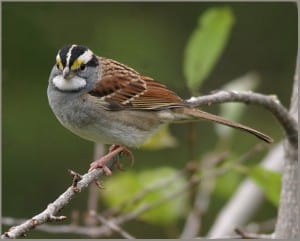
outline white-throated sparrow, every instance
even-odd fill
[[[137,147],[158,130],[161,124],[169,122],[188,122],[198,120],[208,120],[246,131],[269,143],[273,141],[270,137],[258,131],[246,126],[200,110],[192,107],[164,85],[155,81],[151,78],[143,76],[133,69],[114,60],[94,55],[92,51],[83,46],[73,44],[63,47],[56,56],[56,63],[52,69],[47,92],[50,106],[61,124],[74,133],[87,140],[109,144],[115,144],[107,155],[91,164],[91,169],[105,166],[105,162],[112,156],[119,152],[128,150],[124,147]],[[109,170],[105,170],[108,175]]]

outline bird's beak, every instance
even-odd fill
[[[72,70],[71,72],[69,68],[70,67],[65,67],[63,71],[63,78],[67,80],[71,79],[73,76]]]

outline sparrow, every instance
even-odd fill
[[[132,155],[128,148],[140,146],[150,137],[165,123],[182,123],[206,120],[232,127],[249,133],[270,144],[274,140],[263,133],[245,125],[228,120],[222,117],[201,110],[192,106],[163,84],[149,77],[142,75],[134,69],[114,60],[96,55],[89,49],[81,45],[71,44],[63,47],[59,50],[53,67],[50,74],[47,92],[49,104],[60,123],[70,131],[87,140],[112,145],[107,155],[91,163],[89,171],[98,168],[103,168],[106,174],[110,176],[111,172],[104,164],[118,153],[122,152],[128,155]]]

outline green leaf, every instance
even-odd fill
[[[105,183],[105,188],[101,193],[101,194],[108,205],[113,208],[125,201],[130,199],[134,193],[138,192],[142,187],[140,181],[139,183],[138,178],[135,173],[130,171],[127,171],[123,173],[119,173],[111,179]]]
[[[184,60],[184,73],[188,86],[193,94],[200,87],[203,81],[209,74],[222,52],[227,42],[234,21],[234,17],[230,8],[226,7],[220,8],[209,8],[205,13],[200,16],[198,25],[192,34],[186,46]]]
[[[256,166],[248,170],[248,172],[249,176],[261,187],[265,194],[267,199],[272,202],[275,206],[279,206],[279,201],[281,186],[281,175],[277,172],[271,171],[260,166]]]
[[[174,182],[169,184],[167,187],[157,188],[153,191],[149,191],[142,199],[134,203],[131,202],[133,196],[150,186],[156,185],[164,180],[174,174],[178,170],[168,167],[160,167],[162,168],[143,171],[136,173],[129,171],[116,175],[105,184],[105,189],[101,194],[106,202],[110,207],[114,208],[124,202],[130,203],[122,210],[125,212],[130,212],[137,209],[143,205],[147,205],[162,199],[171,193],[177,192],[179,190],[186,184],[186,180],[182,177],[178,177]],[[187,194],[181,194],[169,200],[142,214],[138,219],[157,224],[170,224],[176,222],[179,217],[183,217],[185,213],[187,205]]]
[[[162,126],[161,129],[145,142],[140,148],[152,150],[156,150],[161,149],[175,147],[178,143],[176,138],[170,133],[169,126],[170,125],[166,124]]]
[[[254,72],[250,72],[238,78],[233,80],[222,87],[221,88],[221,89],[233,91],[250,91],[255,90],[259,83],[260,78],[258,74]],[[247,107],[247,105],[240,103],[227,103],[220,106],[220,114],[221,116],[230,120],[238,122],[241,118]],[[215,124],[215,130],[219,137],[229,139],[232,134],[233,132],[234,134],[234,129],[223,125]]]
[[[241,181],[241,174],[237,172],[233,171],[229,171],[223,175],[219,176],[217,179],[215,190],[216,191],[214,191],[218,198],[222,198],[225,199],[229,198],[236,189],[240,183]]]

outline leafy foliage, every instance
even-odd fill
[[[229,171],[231,172],[228,172],[223,175],[219,176],[216,180],[215,193],[216,197],[221,198],[224,200],[225,200],[231,196],[238,186],[241,180],[241,174],[237,172],[233,171]]]
[[[234,18],[231,9],[227,7],[219,8],[214,7],[206,11],[204,14],[200,16],[198,25],[192,34],[186,46],[184,60],[184,72],[187,83],[192,93],[195,93],[202,83],[203,81],[210,73],[222,52],[227,42],[232,26],[234,22]]]
[[[213,68],[227,42],[234,20],[234,18],[230,8],[226,7],[220,8],[214,8],[206,10],[199,18],[199,24],[191,36],[186,46],[184,62],[184,73],[188,83],[188,86],[193,94],[197,90]],[[168,147],[174,147],[176,144],[176,139],[169,132],[168,126],[164,126],[164,127],[145,143],[142,147],[148,149],[160,149]],[[227,128],[220,128],[221,131]]]
[[[137,209],[144,205],[147,205],[165,198],[170,194],[180,190],[186,182],[185,178],[180,177],[176,179],[176,182],[169,184],[167,187],[157,188],[153,191],[149,192],[145,197],[136,203],[130,201],[135,194],[155,185],[156,185],[169,176],[173,175],[176,171],[175,169],[168,167],[160,167],[162,168],[143,171],[138,172],[140,173],[129,172],[125,172],[115,176],[107,182],[105,191],[101,193],[103,196],[107,204],[111,207],[115,207],[124,202],[129,202],[124,211],[129,212]],[[141,215],[139,218],[145,221],[158,224],[167,224],[174,223],[179,217],[183,216],[187,201],[187,195],[181,194],[174,198]]]
[[[261,187],[265,194],[267,199],[272,202],[275,206],[279,206],[279,199],[281,187],[281,175],[277,172],[273,172],[275,171],[268,170],[260,166],[255,166],[248,171],[249,176]]]
[[[157,133],[146,141],[146,142],[140,147],[144,149],[155,150],[167,148],[174,147],[176,146],[178,142],[175,136],[173,136],[170,132],[169,126],[168,124],[164,124]]]

